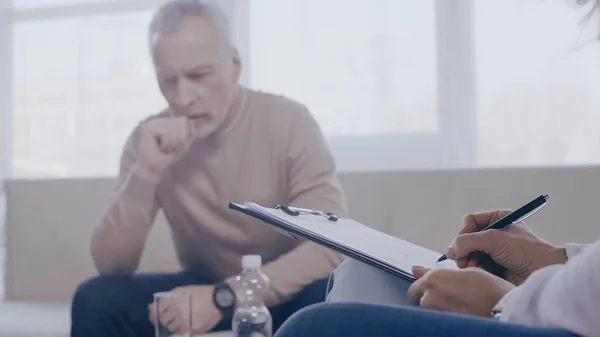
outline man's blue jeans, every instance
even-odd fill
[[[210,284],[190,271],[176,274],[141,274],[121,276],[97,277],[82,284],[75,294],[72,305],[72,320],[71,337],[154,337],[154,328],[149,319],[148,305],[153,302],[153,294],[157,292],[169,291],[178,286]],[[274,330],[278,329],[287,318],[304,307],[324,301],[327,281],[323,280],[309,285],[293,299],[288,302],[270,309],[273,319],[273,326]],[[213,331],[229,330],[231,326],[231,319],[224,319]]]
[[[575,335],[557,330],[535,328],[498,322],[490,318],[481,318],[443,313],[406,306],[394,306],[360,303],[330,303],[316,305],[305,309],[291,317],[281,328],[275,337],[441,337],[467,337],[471,336],[484,337],[575,337]]]

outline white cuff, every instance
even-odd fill
[[[567,243],[565,246],[566,256],[567,254],[567,259],[571,259],[575,256],[579,254],[589,245],[585,244],[579,244]]]
[[[500,320],[503,321],[508,321],[508,317],[505,313],[505,309],[508,307],[512,297],[513,297],[515,293],[518,289],[518,287],[516,287],[510,291],[494,306],[493,311],[497,311],[500,312]]]

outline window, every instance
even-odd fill
[[[597,93],[600,83],[600,43],[596,38],[598,31],[597,20],[593,18],[582,24],[586,11],[568,5],[569,1],[544,1],[497,0],[493,1],[475,1],[475,40],[478,108],[477,113],[477,165],[490,166],[589,164],[600,162],[600,135],[597,126],[600,122],[600,97]]]
[[[250,57],[251,83],[254,87],[291,96],[308,105],[316,116],[326,134],[333,136],[346,136],[433,132],[438,132],[436,88],[434,0],[419,1],[407,0],[352,1],[342,0],[314,1],[280,0],[255,2],[250,8]],[[344,15],[335,15],[341,9]]]
[[[379,158],[410,162],[401,156],[389,156],[390,152],[406,151],[418,153],[405,145],[408,139],[433,151],[419,151],[433,158],[434,143],[438,144],[439,126],[436,94],[434,1],[384,0],[373,3],[361,0],[343,1],[339,0],[317,1],[282,0],[278,1],[246,2],[248,24],[243,27],[237,22],[233,23],[238,31],[247,30],[246,83],[252,87],[286,95],[307,104],[332,142],[334,152],[352,151],[352,156],[336,156],[345,164],[344,157],[354,162],[355,145],[378,149],[381,141],[400,144],[395,151],[379,151]],[[12,153],[11,165],[13,177],[55,177],[115,175],[122,146],[131,129],[143,118],[162,109],[165,104],[157,89],[145,42],[146,29],[156,3],[150,1],[124,2],[64,0],[14,0],[12,32]],[[243,2],[223,2],[229,13]],[[345,16],[336,16],[342,6]],[[146,5],[135,8],[134,3]]]
[[[586,29],[579,24],[587,9],[569,5],[569,1],[505,0],[472,1],[396,0],[263,0],[218,0],[230,15],[236,41],[245,61],[244,83],[253,88],[283,94],[306,104],[322,126],[341,170],[351,170],[479,166],[587,164],[600,162],[600,140],[594,128],[599,100],[592,90],[600,79],[600,44],[593,43],[596,19]],[[145,41],[146,29],[154,8],[163,0],[0,0],[2,19],[0,34],[0,70],[11,71],[11,76],[0,76],[0,103],[4,137],[11,136],[1,141],[3,159],[9,159],[13,177],[57,177],[115,175],[121,148],[128,134],[140,120],[166,106],[157,88]]]
[[[36,176],[115,175],[120,152],[127,137],[135,125],[147,115],[159,112],[165,105],[156,86],[146,46],[146,31],[152,12],[146,10],[108,15],[41,20],[18,22],[14,25],[13,62],[13,171],[16,176]]]
[[[289,96],[307,105],[320,124],[329,141],[340,170],[384,169],[433,165],[439,156],[440,125],[438,117],[436,80],[435,13],[434,0],[381,0],[375,1],[353,0],[304,1],[292,0],[250,2],[249,19],[249,79],[252,87]]]

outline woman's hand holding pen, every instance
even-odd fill
[[[413,267],[413,274],[417,279],[410,287],[407,294],[410,301],[424,308],[471,315],[490,316],[492,308],[514,287],[524,282],[528,276],[536,270],[549,265],[565,263],[567,259],[565,249],[553,246],[539,238],[523,224],[511,224],[501,230],[481,230],[505,216],[511,211],[499,210],[497,211],[470,214],[464,217],[463,226],[445,255],[458,264],[459,270],[452,270],[443,268],[431,270],[417,266]],[[490,270],[490,258],[496,267],[504,268],[501,273]]]
[[[502,230],[495,230],[479,231],[511,212],[506,210],[496,211],[471,214],[464,217],[463,226],[446,253],[447,258],[456,261],[459,268],[463,269],[469,267],[483,267],[474,252],[482,252],[488,255],[495,262],[505,268],[504,279],[515,285],[523,283],[528,276],[536,270],[549,265],[565,263],[567,259],[565,248],[556,247],[544,241],[538,237],[524,224],[512,224]]]

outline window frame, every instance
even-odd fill
[[[5,243],[5,237],[4,233],[6,217],[6,198],[4,184],[4,180],[10,176],[11,170],[12,144],[12,37],[12,30],[13,24],[10,15],[11,0],[0,0],[0,47],[0,66],[0,267],[0,300],[4,298],[4,287]]]
[[[478,122],[476,92],[476,63],[474,29],[474,0],[446,0],[444,1],[436,1],[437,45],[438,77],[438,113],[441,121],[440,136],[442,143],[442,167],[451,168],[458,168],[471,167],[477,164],[477,128]]]
[[[11,0],[0,0],[0,47],[0,77],[0,183],[4,177],[10,176],[11,167],[10,163],[12,148],[12,53],[12,35],[13,24],[10,10]],[[0,191],[0,198],[3,193],[3,187]],[[0,215],[2,214],[0,208]]]

